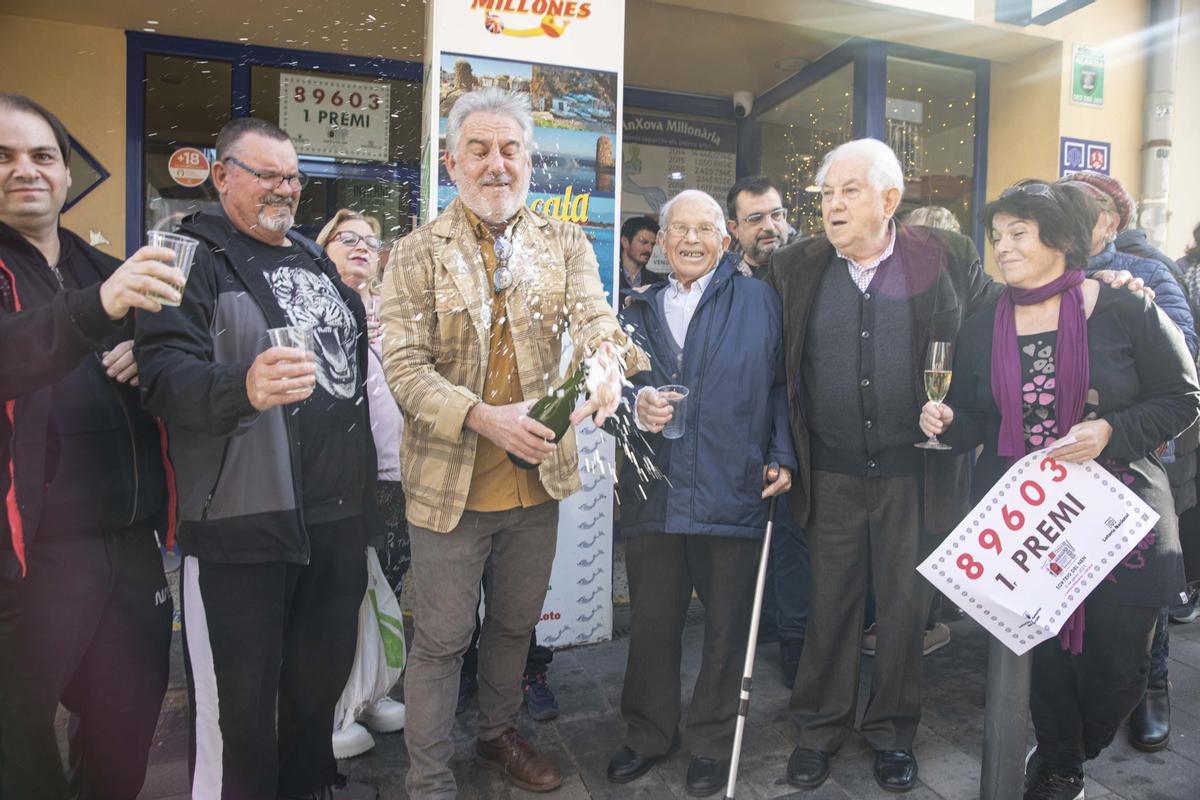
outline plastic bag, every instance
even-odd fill
[[[375,548],[367,548],[367,590],[359,609],[356,653],[350,675],[334,713],[335,730],[341,730],[348,726],[367,708],[385,697],[401,676],[406,660],[406,649],[401,607],[385,576]]]

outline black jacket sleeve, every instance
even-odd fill
[[[136,320],[135,350],[143,402],[146,408],[173,427],[216,436],[232,435],[245,422],[252,421],[258,412],[250,403],[246,388],[247,365],[215,363],[213,359],[213,335],[211,329],[218,293],[214,256],[207,248],[199,248],[180,308],[166,308],[157,314],[138,314]]]
[[[987,428],[988,408],[980,407],[978,377],[980,369],[990,369],[991,357],[991,336],[986,334],[981,319],[970,319],[960,333],[956,343],[951,385],[945,403],[953,412],[954,418],[951,424],[937,439],[960,453],[971,451],[985,440]],[[985,315],[989,327],[992,319],[991,315]]]
[[[1200,412],[1200,394],[1195,367],[1180,332],[1163,311],[1150,301],[1141,298],[1142,308],[1140,314],[1132,303],[1128,303],[1129,310],[1122,313],[1121,322],[1133,345],[1136,370],[1140,388],[1140,401],[1122,410],[1102,415],[1113,428],[1112,438],[1102,454],[1119,461],[1130,462],[1144,457],[1161,443],[1172,439],[1195,422]]]
[[[105,342],[122,329],[122,323],[112,321],[104,310],[100,297],[100,283],[81,289],[69,289],[58,293],[50,304],[26,310],[8,311],[0,308],[0,387],[0,401],[11,400],[53,384],[74,370],[85,357],[105,348]]]

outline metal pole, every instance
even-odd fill
[[[1137,225],[1145,231],[1149,242],[1160,250],[1165,249],[1167,236],[1169,175],[1173,133],[1175,82],[1181,8],[1180,0],[1149,0],[1148,26],[1142,33],[1145,48],[1147,73],[1144,105],[1141,190]]]
[[[749,702],[759,625],[772,537],[772,531],[778,497],[771,497],[768,513],[768,518],[761,552],[744,666],[736,724],[726,792],[725,796],[726,800],[733,800],[746,719],[748,715]]]
[[[996,638],[990,637],[988,662],[982,770],[980,784],[980,800],[1020,800],[1024,791],[1024,765],[1026,754],[1026,739],[1031,673],[1032,653],[1017,656]]]

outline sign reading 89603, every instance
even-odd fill
[[[302,74],[283,73],[280,85],[280,126],[291,136],[299,154],[323,155],[356,160],[387,161],[390,130],[390,85],[384,82],[361,81]]]

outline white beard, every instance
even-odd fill
[[[276,207],[268,206],[261,209],[258,215],[259,225],[266,229],[277,233],[282,232],[286,232],[292,228],[295,220],[294,216],[290,211],[284,215],[274,215],[267,212]]]

